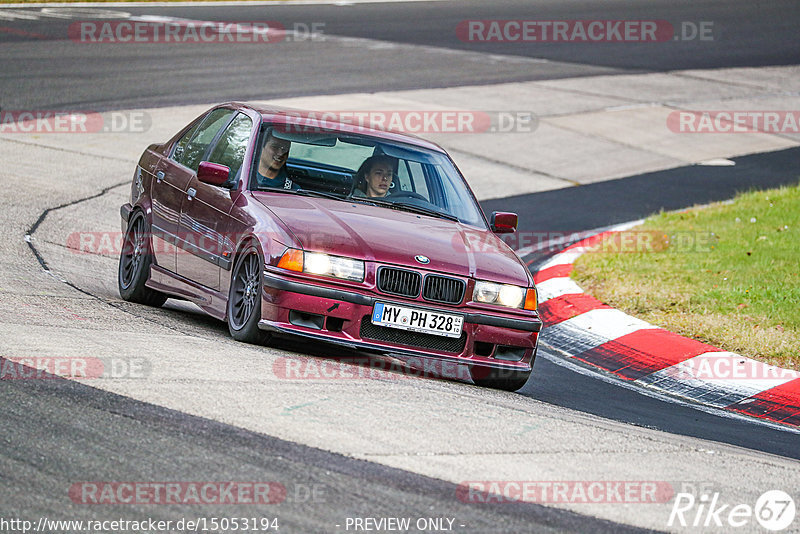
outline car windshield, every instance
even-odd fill
[[[442,153],[374,137],[342,132],[294,132],[286,125],[275,126],[265,123],[261,130],[253,165],[250,189],[280,191],[291,194],[315,196],[367,203],[383,208],[408,211],[427,216],[456,220],[469,225],[486,227],[485,220],[474,197],[450,159]]]

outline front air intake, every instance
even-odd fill
[[[434,302],[453,304],[457,304],[462,301],[464,294],[466,285],[464,281],[458,279],[435,275],[429,275],[425,277],[423,292],[423,299]]]
[[[378,290],[388,294],[402,296],[411,298],[415,298],[419,295],[421,283],[421,276],[418,272],[390,267],[381,267],[378,269],[377,284]]]

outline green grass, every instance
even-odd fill
[[[800,369],[800,185],[767,191],[743,193],[732,201],[654,216],[632,231],[626,252],[617,253],[601,251],[620,244],[620,238],[604,244],[597,252],[584,254],[576,263],[573,277],[590,295],[654,324],[727,350],[786,367]]]

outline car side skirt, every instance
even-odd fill
[[[152,265],[149,279],[145,285],[150,288],[194,303],[211,316],[221,320],[225,320],[227,307],[227,295],[210,289],[156,265]]]

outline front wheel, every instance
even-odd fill
[[[130,222],[124,238],[118,269],[118,286],[120,295],[124,300],[157,307],[162,306],[167,299],[167,295],[149,288],[145,284],[149,276],[152,259],[152,251],[149,237],[146,231],[146,223],[144,215],[136,215]]]
[[[261,256],[256,248],[252,246],[245,250],[239,255],[234,267],[227,307],[227,320],[230,332],[233,338],[246,343],[261,344],[268,340],[269,334],[259,329],[258,324],[261,317],[262,269],[263,271]]]
[[[526,371],[492,368],[477,365],[470,368],[470,373],[473,381],[477,386],[513,392],[521,389],[527,382],[531,374],[531,370]]]

